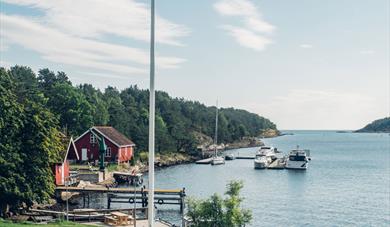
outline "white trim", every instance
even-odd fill
[[[74,151],[76,154],[77,160],[79,160],[79,156],[77,150],[77,149],[74,142],[73,137],[71,137],[71,138],[68,145],[65,156],[62,162],[63,163],[65,163],[66,162],[69,151],[71,145],[72,143]]]
[[[107,146],[107,151],[106,149],[105,157],[111,157],[112,155],[112,151],[111,147]],[[109,154],[108,152],[109,150]]]
[[[83,136],[89,132],[89,130],[88,130],[74,140],[75,142],[82,138]]]
[[[119,147],[135,147],[137,145],[133,144],[128,144],[130,145],[123,145]]]
[[[89,142],[90,140],[90,144],[96,144],[97,143],[97,139],[95,135],[92,133],[90,135]]]

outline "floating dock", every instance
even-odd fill
[[[237,156],[236,159],[255,159],[255,157],[253,156]]]

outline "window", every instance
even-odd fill
[[[111,147],[107,147],[107,148],[106,152],[105,157],[111,157]]]
[[[95,144],[96,142],[96,138],[91,132],[90,137],[90,142],[91,144]]]

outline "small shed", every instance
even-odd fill
[[[79,160],[78,154],[76,148],[73,138],[70,139],[70,140],[66,151],[61,158],[61,162],[55,163],[54,162],[53,170],[55,178],[55,183],[57,186],[60,185],[65,185],[66,181],[69,181],[69,175],[70,177],[69,170],[69,161],[67,160],[69,152],[70,151],[76,151],[75,153],[75,157]]]

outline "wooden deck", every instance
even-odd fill
[[[57,188],[56,186],[56,191],[80,192],[88,192],[109,193],[134,193],[134,191],[134,189],[130,188],[117,188],[97,187],[72,187],[58,186]],[[184,193],[184,189],[156,189],[154,190],[155,194],[168,194],[172,193],[173,194],[177,194]],[[143,191],[138,189],[136,190],[135,191],[136,193],[140,193]],[[148,192],[148,189],[144,189],[143,192]]]

